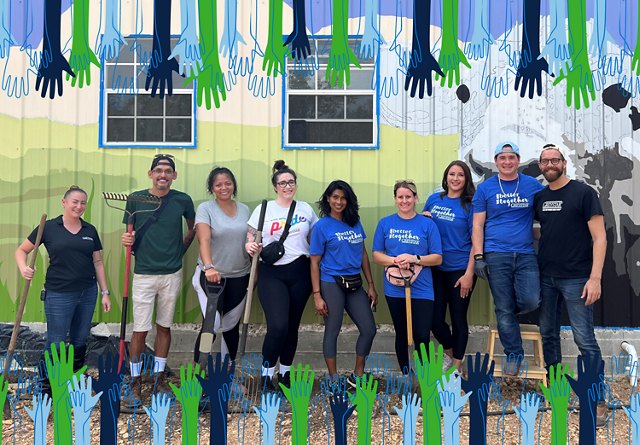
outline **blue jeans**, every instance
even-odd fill
[[[520,356],[524,354],[517,315],[535,311],[540,305],[540,286],[539,271],[536,256],[532,254],[527,254],[511,252],[491,252],[485,254],[485,260],[489,268],[489,283],[495,306],[495,312],[500,339],[506,355]]]
[[[85,346],[91,327],[91,323],[97,300],[97,284],[86,289],[72,292],[60,292],[47,290],[46,297],[44,304],[47,323],[47,338],[45,350],[49,350],[52,343],[68,342],[76,347]]]
[[[598,363],[601,359],[601,352],[595,337],[593,321],[593,305],[585,306],[585,300],[581,298],[584,286],[589,277],[564,279],[541,275],[541,292],[542,298],[540,316],[540,329],[542,337],[544,358],[547,368],[562,362],[560,335],[560,330],[563,302],[566,306],[575,342],[583,356],[594,355]]]

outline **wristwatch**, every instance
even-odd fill
[[[101,295],[105,296],[106,294],[106,296],[110,295],[110,293],[108,289],[105,289],[101,291]]]
[[[214,265],[210,263],[206,264],[204,264],[203,269],[205,271],[210,270],[208,269],[213,269],[214,267]]]
[[[484,255],[481,253],[479,253],[474,255],[474,260],[479,261],[477,260],[482,260],[484,259]]]
[[[420,264],[421,258],[421,256],[417,254],[415,255],[417,260],[416,264]]]

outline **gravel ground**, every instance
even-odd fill
[[[523,391],[537,390],[536,382],[530,381],[523,386],[523,380],[508,379],[499,382],[502,402],[490,400],[489,411],[498,415],[489,415],[487,429],[487,444],[520,444],[520,422],[511,407],[518,402]],[[378,403],[374,410],[371,444],[402,444],[402,422],[391,406],[400,405],[399,396],[391,396],[385,405]],[[243,444],[258,445],[261,441],[260,421],[251,409],[247,414],[230,413],[228,427],[228,444]],[[12,419],[2,421],[2,444],[33,444],[33,425],[24,409],[24,405],[31,406],[31,400],[21,400],[17,406],[18,414]],[[121,414],[119,422],[119,444],[151,443],[151,430],[148,418],[144,412],[135,414]],[[331,417],[327,418],[327,414],[320,397],[315,397],[309,421],[309,444],[323,444],[328,442],[329,434],[333,435],[333,423]],[[610,409],[611,416],[606,428],[597,431],[597,443],[629,443],[630,425],[626,414],[620,409]],[[181,414],[179,405],[175,405],[170,416],[170,426],[166,431],[166,443],[181,444]],[[537,443],[550,444],[551,420],[551,411],[538,413],[535,436]],[[618,377],[611,383],[611,399],[620,403],[628,403],[631,391],[628,380]],[[281,444],[291,443],[291,414],[286,408],[281,414],[281,421],[277,432]],[[569,410],[569,443],[578,444],[579,416],[577,410]],[[468,432],[469,424],[468,409],[464,409],[460,421],[460,444],[468,443]],[[209,417],[207,412],[200,414],[200,441],[207,444],[209,436]],[[99,444],[99,405],[92,413],[91,443]],[[357,413],[353,414],[348,423],[348,443],[357,443]],[[53,443],[53,424],[50,416],[46,443]],[[422,423],[419,415],[417,429],[417,443],[422,443]],[[500,405],[507,407],[504,416]],[[238,406],[232,406],[231,410],[239,410]]]

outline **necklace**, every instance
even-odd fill
[[[519,186],[519,176],[518,174],[516,186],[514,191],[513,193],[514,197],[517,193]],[[506,194],[503,188],[501,180],[499,176],[498,175],[499,186],[502,192],[502,194],[506,196]]]

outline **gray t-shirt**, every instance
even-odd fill
[[[250,272],[251,263],[249,255],[245,251],[244,245],[246,240],[247,224],[250,215],[249,208],[243,203],[236,201],[237,211],[235,217],[228,217],[214,199],[199,204],[196,213],[195,224],[207,224],[211,229],[211,254],[214,268],[220,272],[222,277],[229,278],[234,278],[246,275]],[[198,257],[198,263],[203,266],[202,259]]]

